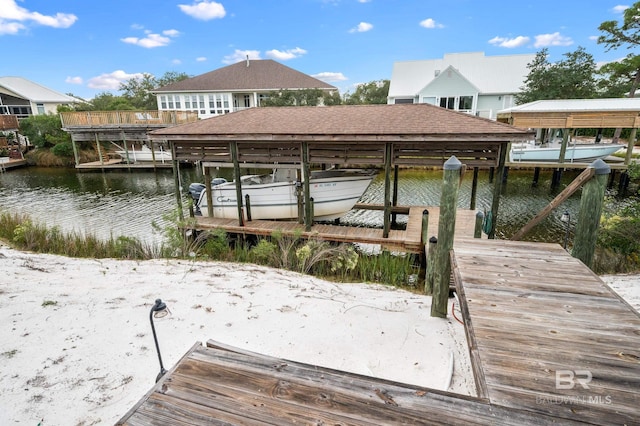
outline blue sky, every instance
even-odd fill
[[[605,20],[622,20],[623,9],[634,3],[617,0],[521,0],[514,2],[486,0],[167,0],[0,0],[0,43],[3,60],[0,66],[0,76],[21,76],[62,93],[70,93],[88,99],[101,92],[118,93],[118,84],[147,72],[158,77],[169,71],[183,72],[193,77],[246,58],[271,59],[335,85],[341,92],[352,91],[358,83],[390,78],[394,61],[439,59],[446,53],[485,52],[486,56],[532,53],[548,48],[552,62],[582,46],[600,63],[616,60],[629,54],[628,50],[608,51],[596,43],[599,25]]]

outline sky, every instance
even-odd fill
[[[158,78],[171,71],[196,76],[245,59],[271,59],[336,86],[342,94],[354,91],[358,84],[391,78],[394,61],[441,59],[446,53],[483,52],[488,56],[536,53],[547,47],[551,62],[563,59],[564,55],[582,46],[599,64],[617,60],[630,53],[624,49],[609,51],[597,44],[598,26],[607,20],[622,20],[624,9],[634,2],[618,0],[520,0],[513,2],[485,0],[266,0],[0,0],[0,76],[20,76],[59,92],[90,99],[103,91],[119,95],[119,84],[148,73]]]

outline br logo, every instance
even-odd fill
[[[578,384],[581,385],[583,389],[589,389],[588,383],[590,383],[592,379],[592,373],[587,370],[556,370],[556,389],[573,389],[577,383]]]

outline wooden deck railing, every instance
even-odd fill
[[[151,110],[147,111],[95,111],[73,112],[64,112],[60,113],[63,128],[94,127],[143,126],[147,126],[152,125],[161,127],[194,122],[198,120],[197,112],[187,111],[164,111]]]

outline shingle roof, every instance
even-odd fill
[[[370,135],[374,136],[395,135],[470,135],[476,139],[485,135],[492,135],[502,137],[511,136],[522,139],[530,133],[512,126],[427,104],[408,104],[388,105],[350,105],[315,107],[259,107],[214,117],[196,122],[150,132],[152,136],[166,136],[170,139],[171,135],[184,137],[200,135],[216,136],[240,134],[246,136],[252,135],[257,139],[263,135]]]
[[[306,89],[315,88],[337,90],[336,87],[272,60],[247,60],[231,65],[191,78],[180,81],[154,90],[153,93],[165,92],[210,91],[267,90],[292,89]]]

